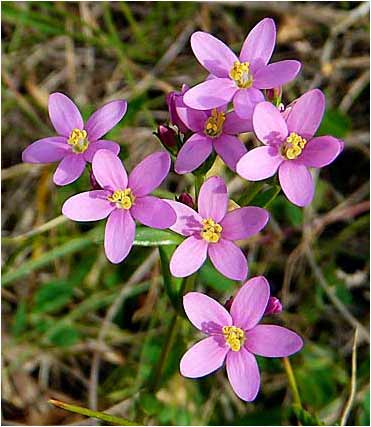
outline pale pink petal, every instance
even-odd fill
[[[269,18],[265,18],[258,23],[250,32],[245,40],[241,50],[240,57],[240,62],[250,62],[251,69],[254,71],[260,67],[268,63],[272,55],[275,46],[276,36],[276,28],[273,19]]]
[[[221,41],[210,34],[205,32],[197,31],[191,36],[191,47],[196,57],[203,67],[207,69],[209,72],[218,77],[228,77],[229,73],[233,66],[235,61],[238,61],[237,56],[232,52],[230,48]]]
[[[183,303],[184,309],[189,319],[195,327],[207,334],[222,334],[221,328],[224,326],[232,326],[232,318],[226,309],[216,301],[203,293],[195,292],[188,292],[183,298]]]
[[[227,188],[223,179],[217,176],[213,176],[205,181],[201,187],[198,200],[198,209],[201,216],[205,219],[211,218],[218,223],[225,215],[227,211],[228,203],[228,199]]]
[[[222,227],[222,238],[230,240],[239,240],[248,238],[262,230],[269,220],[269,214],[267,210],[259,207],[250,206],[239,208],[227,213],[220,224]]]
[[[260,387],[260,377],[259,368],[253,354],[252,354],[242,347],[238,352],[231,351],[228,353],[226,363],[228,379],[234,391],[238,397],[245,401],[251,402],[255,399]]]
[[[268,89],[280,86],[287,83],[295,78],[299,72],[301,68],[301,62],[294,60],[285,60],[270,64],[258,69],[254,75],[253,86],[260,89]]]
[[[203,131],[208,115],[206,111],[198,110],[188,107],[182,101],[181,105],[176,106],[176,111],[180,119],[187,127],[189,129],[195,132]]]
[[[206,259],[207,253],[207,249],[208,245],[206,241],[200,237],[190,236],[184,241],[179,245],[173,254],[170,263],[170,270],[172,275],[176,277],[184,277],[188,276],[192,274],[200,268]]]
[[[284,161],[279,168],[279,181],[283,191],[287,198],[294,204],[301,207],[309,205],[313,199],[314,193],[314,184],[312,176],[306,166],[294,160]]]
[[[53,176],[53,180],[56,185],[64,186],[71,183],[79,178],[82,174],[85,168],[86,163],[82,155],[76,154],[69,154],[68,156],[64,157],[58,166]]]
[[[146,157],[133,169],[129,176],[129,186],[133,191],[136,196],[144,196],[150,193],[160,185],[168,175],[170,169],[171,161],[170,155],[166,152],[155,152]]]
[[[189,138],[185,143],[180,150],[176,159],[174,168],[176,173],[181,174],[185,174],[191,172],[196,169],[208,158],[212,151],[213,146],[210,138],[203,134],[196,133]]]
[[[318,89],[314,89],[307,92],[294,102],[292,108],[288,114],[287,120],[287,124],[289,132],[295,132],[306,139],[310,139],[316,132],[321,122],[325,109],[325,98],[323,92]]]
[[[116,207],[106,199],[109,194],[103,190],[95,190],[78,194],[66,200],[62,208],[62,214],[74,221],[96,221],[107,217]]]
[[[271,177],[276,173],[278,168],[283,161],[283,160],[276,147],[268,146],[263,146],[251,150],[242,157],[237,164],[236,169],[238,174],[245,179],[251,181],[259,181]]]
[[[68,138],[72,130],[76,128],[82,130],[84,126],[83,120],[79,110],[72,100],[62,93],[56,92],[49,96],[48,104],[49,116],[52,123],[54,127],[58,134]]]
[[[56,137],[49,137],[38,140],[34,142],[25,149],[22,153],[22,161],[29,163],[51,163],[60,160],[71,152],[71,147],[67,143],[66,137],[54,136]]]
[[[98,150],[105,149],[110,151],[116,155],[118,155],[120,151],[120,145],[117,143],[113,141],[107,140],[99,140],[89,144],[88,149],[84,152],[84,156],[85,160],[91,163],[95,154]]]
[[[232,171],[235,171],[236,165],[239,160],[247,151],[245,145],[241,142],[237,136],[225,134],[222,134],[221,136],[213,141],[213,143],[215,150]]]
[[[127,108],[127,102],[124,100],[116,100],[108,103],[104,105],[92,114],[88,120],[86,124],[85,128],[88,134],[88,140],[92,142],[92,141],[96,141],[109,131],[122,119],[126,112]]]
[[[269,357],[287,357],[299,351],[303,346],[303,341],[299,335],[289,329],[275,325],[258,325],[252,329],[246,332],[245,348],[252,353],[260,356]]]
[[[247,89],[239,89],[235,95],[233,99],[233,103],[236,114],[243,119],[247,119],[250,126],[255,107],[260,103],[264,101],[264,96],[261,91],[253,87]]]
[[[245,330],[248,330],[254,327],[261,319],[265,311],[270,295],[270,291],[268,281],[263,276],[259,276],[250,279],[242,286],[233,300],[230,312],[233,319],[233,324]]]
[[[226,356],[229,351],[229,347],[225,343],[223,338],[224,346],[220,337],[215,336],[211,336],[206,338],[194,345],[185,353],[180,362],[180,371],[183,376],[190,378],[195,378],[202,377],[211,373],[220,368],[223,364]]]
[[[207,110],[219,107],[229,103],[238,89],[233,81],[228,78],[214,78],[216,79],[211,79],[197,85],[187,91],[184,95],[183,100],[186,105],[192,108],[200,110]]]
[[[223,125],[223,133],[234,135],[237,135],[241,133],[250,132],[253,130],[252,125],[252,120],[242,118],[236,114],[237,113],[233,111],[226,114],[225,121]]]
[[[208,255],[215,268],[223,275],[233,280],[246,280],[247,272],[248,271],[246,258],[241,249],[232,242],[221,238],[218,243],[211,243],[208,248]]]
[[[124,209],[115,209],[109,216],[106,224],[104,246],[106,255],[109,260],[110,261],[115,264],[119,263],[125,259],[129,253],[133,244],[135,233],[135,223],[129,211]]]
[[[332,163],[341,152],[342,150],[342,141],[339,140],[331,136],[321,136],[312,139],[307,143],[300,157],[301,162],[308,167],[320,168]]]
[[[202,222],[202,217],[198,213],[188,206],[183,203],[178,202],[169,200],[165,201],[174,209],[177,218],[175,223],[170,227],[171,230],[184,236],[188,236],[201,231],[202,227],[201,220]]]
[[[268,145],[278,145],[287,137],[288,133],[287,125],[279,110],[274,105],[269,102],[262,102],[256,106],[252,119],[254,131],[258,139],[262,142]]]
[[[93,172],[96,179],[103,189],[104,188],[113,191],[121,189],[122,190],[127,188],[128,179],[126,171],[121,161],[118,156],[111,151],[106,149],[98,150],[93,159],[92,166]]]
[[[145,196],[136,198],[133,207],[131,208],[131,212],[135,219],[147,226],[154,228],[160,229],[164,229],[168,228],[175,223],[176,219],[176,215],[174,210],[167,202],[156,197],[150,196]]]

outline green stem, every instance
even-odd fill
[[[103,412],[95,411],[82,407],[65,403],[51,398],[48,402],[58,407],[68,411],[104,421],[114,425],[127,426],[139,426],[140,424],[135,423],[123,418],[114,416]]]
[[[247,206],[250,201],[254,199],[255,196],[259,193],[262,188],[265,182],[261,181],[259,182],[250,182],[248,186],[247,190],[240,198],[237,203],[241,206]]]
[[[286,373],[291,391],[293,399],[293,404],[302,409],[302,405],[301,400],[296,381],[293,370],[292,369],[291,364],[288,358],[284,356],[283,360],[283,363]]]

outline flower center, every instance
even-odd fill
[[[210,243],[216,243],[219,241],[222,230],[222,226],[214,221],[213,219],[209,218],[207,219],[203,219],[202,222],[203,228],[200,234],[203,239]]]
[[[72,130],[72,131],[67,142],[68,142],[68,144],[72,146],[72,151],[77,154],[85,152],[89,145],[89,141],[87,139],[87,133],[85,130],[81,130],[76,128]]]
[[[211,115],[205,123],[204,132],[208,137],[214,138],[219,137],[222,132],[223,126],[223,124],[225,120],[225,113],[223,112],[218,112],[216,108],[215,107],[212,111]]]
[[[290,134],[282,145],[280,150],[282,156],[289,160],[291,160],[295,159],[300,156],[304,148],[307,143],[307,140],[303,138],[295,132],[291,132]]]
[[[121,208],[127,210],[131,208],[134,203],[135,199],[135,197],[132,192],[133,191],[129,188],[128,188],[124,190],[116,190],[112,195],[107,197],[107,199],[111,202],[115,203],[117,208]]]
[[[245,334],[243,330],[235,326],[224,326],[222,329],[227,345],[228,344],[232,351],[239,351],[241,348],[244,342],[245,338]]]
[[[248,62],[243,62],[235,61],[233,66],[229,73],[229,75],[235,82],[239,88],[248,88],[252,86],[253,80],[252,76],[250,72],[250,63]]]

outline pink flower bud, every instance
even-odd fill
[[[232,296],[225,302],[224,306],[226,309],[226,310],[230,311],[232,303],[234,299],[234,297]]]
[[[176,133],[171,127],[164,125],[159,125],[157,129],[157,133],[156,134],[164,146],[164,147],[172,149],[172,148],[176,147],[177,143],[177,137]]]
[[[166,101],[168,105],[170,119],[170,123],[178,128],[180,132],[185,133],[189,130],[185,124],[181,120],[177,112],[177,107],[183,105],[183,95],[186,90],[188,90],[188,86],[183,85],[181,92],[174,91],[169,93],[166,97]]]
[[[194,209],[194,203],[192,198],[190,194],[184,192],[183,194],[182,192],[178,198],[178,202],[182,203],[188,206],[193,209]]]
[[[279,87],[268,89],[265,90],[265,94],[266,100],[272,103],[277,106],[281,103],[282,93],[282,88],[281,86]]]
[[[90,171],[90,176],[89,174],[91,188],[94,190],[101,190],[102,188],[96,179],[93,172],[94,171]]]
[[[268,301],[268,302],[264,315],[268,315],[277,314],[281,312],[282,312],[282,305],[279,299],[275,297],[270,297]]]

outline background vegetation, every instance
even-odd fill
[[[328,425],[339,422],[350,394],[353,335],[358,325],[357,368],[354,399],[348,425],[369,425],[369,249],[369,4],[356,2],[233,2],[229,3],[157,2],[2,2],[2,228],[2,285],[2,397],[3,425],[93,424],[98,422],[57,408],[46,402],[51,398],[101,410],[147,424],[198,425],[285,425],[299,422],[291,409],[292,398],[281,360],[258,359],[262,374],[262,388],[255,403],[245,404],[234,395],[223,372],[197,381],[181,377],[178,370],[180,355],[199,337],[189,322],[177,316],[165,290],[170,285],[176,294],[180,282],[163,283],[158,249],[153,246],[136,246],[125,262],[114,266],[105,259],[102,243],[102,223],[79,224],[60,217],[62,203],[68,197],[89,187],[88,173],[72,185],[57,189],[51,181],[55,166],[21,164],[21,151],[34,140],[54,134],[47,114],[47,95],[60,90],[75,100],[85,116],[103,103],[114,98],[126,98],[130,104],[127,115],[108,137],[121,143],[121,157],[129,169],[147,154],[161,148],[152,131],[167,119],[165,94],[185,83],[193,85],[206,77],[190,50],[189,37],[196,28],[211,32],[238,50],[248,31],[265,15],[275,18],[278,28],[278,45],[273,59],[299,58],[304,66],[298,80],[284,88],[285,104],[310,88],[319,87],[327,94],[327,112],[319,134],[332,134],[345,140],[345,149],[336,162],[318,174],[315,202],[303,211],[278,196],[270,206],[272,217],[268,227],[256,238],[242,243],[250,262],[250,275],[263,274],[269,279],[273,294],[281,298],[285,310],[276,321],[294,328],[305,338],[305,349],[291,360],[304,408]],[[205,265],[194,287],[224,302],[235,292],[239,284],[220,277],[210,265]],[[191,178],[171,173],[160,193],[170,198],[192,185]],[[217,162],[213,169],[227,179],[232,197],[239,197],[248,186]],[[149,245],[157,236],[141,235],[138,239]],[[248,133],[243,137],[250,148],[257,142]],[[162,256],[168,256],[174,246],[163,247]],[[171,334],[172,347],[165,347]]]

